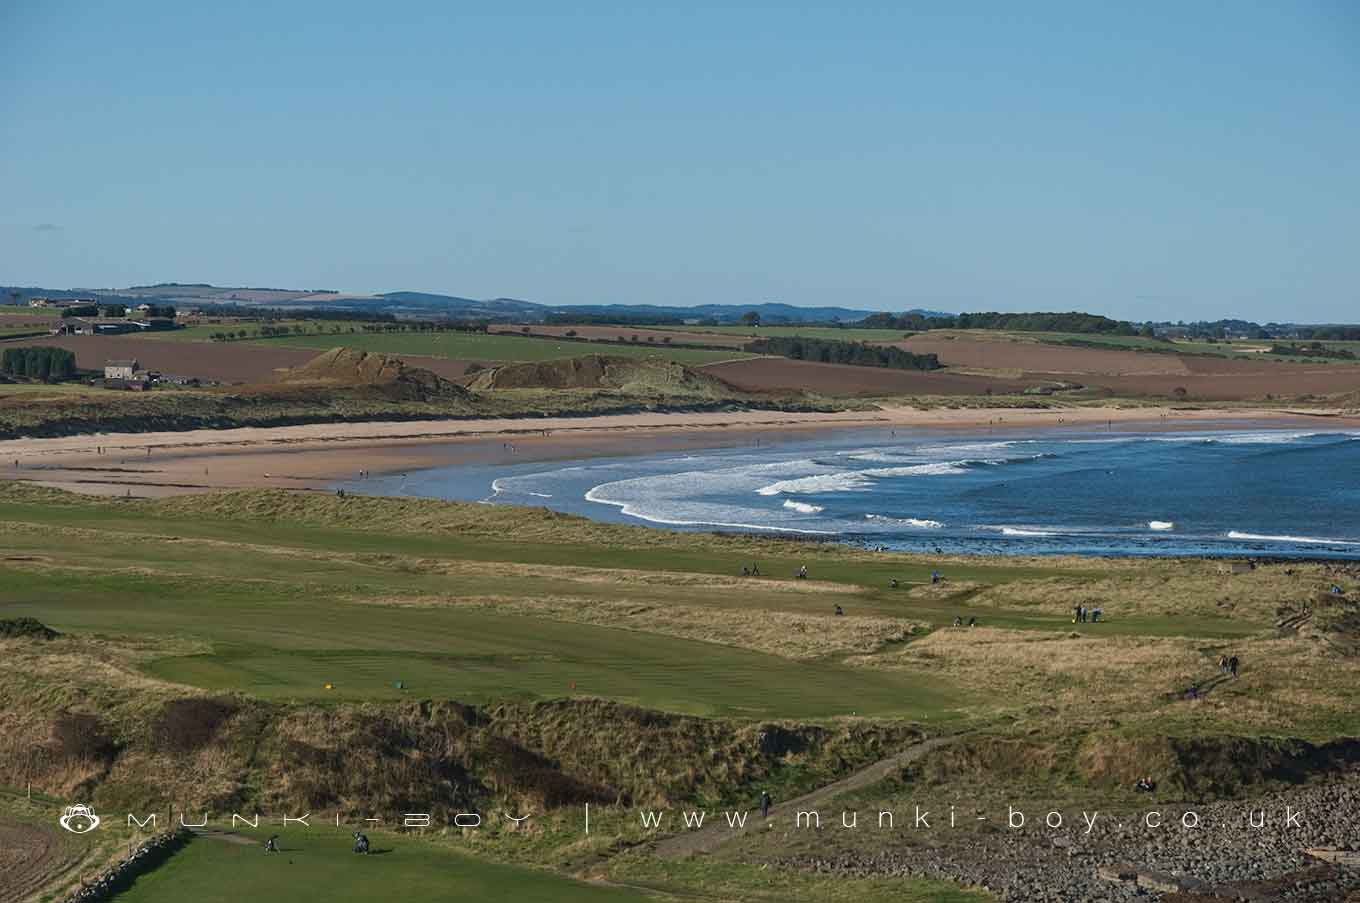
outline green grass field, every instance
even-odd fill
[[[419,903],[454,900],[508,900],[549,903],[591,901],[627,903],[650,898],[632,889],[583,883],[534,869],[494,863],[461,855],[443,846],[413,838],[372,836],[375,855],[353,855],[349,834],[340,829],[293,830],[280,837],[281,853],[266,856],[252,835],[249,845],[199,837],[157,869],[139,878],[131,889],[114,897],[120,903],[167,903],[190,900],[200,903],[235,903],[242,900],[342,903],[396,900]]]
[[[327,557],[299,559],[297,550],[364,549],[367,555],[390,555],[395,550],[455,560],[476,552],[476,544],[328,530],[253,530],[252,545],[237,548],[217,538],[233,533],[229,524],[161,522],[79,517],[82,509],[5,508],[2,515],[73,529],[137,530],[143,537],[131,546],[74,545],[61,551],[62,569],[14,570],[0,586],[0,609],[8,616],[33,616],[64,631],[192,638],[212,645],[208,654],[156,659],[148,670],[159,677],[211,689],[238,689],[268,698],[398,698],[405,695],[452,697],[472,702],[581,695],[603,696],[657,708],[705,714],[820,718],[849,711],[901,716],[939,715],[958,699],[924,678],[854,669],[835,662],[798,662],[731,646],[599,626],[501,614],[483,607],[392,608],[371,601],[405,595],[416,599],[451,594],[492,599],[582,592],[570,582],[503,572],[455,577]],[[594,597],[703,603],[702,593],[686,589],[677,593],[593,586]],[[668,555],[619,555],[596,549],[599,564],[665,567]],[[592,557],[585,549],[547,547],[539,556],[526,544],[520,559],[570,560],[578,566]],[[51,551],[51,538],[10,536],[12,553]],[[409,685],[407,693],[393,688],[398,679]],[[208,541],[201,545],[186,541],[195,534]],[[778,604],[776,592],[764,604]]]

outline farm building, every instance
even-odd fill
[[[104,376],[106,380],[113,379],[132,380],[139,369],[139,361],[134,360],[107,360],[104,370]]]

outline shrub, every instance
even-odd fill
[[[58,755],[70,759],[90,759],[107,762],[113,758],[117,751],[117,745],[99,718],[93,714],[67,712],[58,716],[52,727],[52,742]]]
[[[215,699],[203,698],[191,698],[169,701],[163,707],[152,728],[155,741],[160,746],[174,752],[190,752],[198,749],[210,742],[220,727],[237,709],[236,703],[228,697]]]
[[[0,637],[11,638],[34,638],[46,640],[54,639],[60,634],[30,616],[10,619],[0,619]]]

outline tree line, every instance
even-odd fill
[[[44,346],[13,348],[5,349],[0,357],[0,372],[9,376],[53,382],[71,378],[76,375],[76,358],[72,351],[56,347]]]
[[[795,336],[760,338],[744,346],[744,350],[752,353],[783,356],[792,359],[906,370],[933,370],[941,367],[936,354],[916,354],[894,346]]]
[[[1122,335],[1130,336],[1139,334],[1138,327],[1129,322],[1081,312],[1036,312],[1022,313],[981,312],[977,313],[962,313],[955,316],[926,316],[916,313],[896,315],[885,313],[874,314],[862,321],[861,326],[906,331],[923,331],[933,329],[980,329]]]

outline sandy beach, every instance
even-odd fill
[[[237,488],[268,487],[310,491],[326,490],[332,481],[353,478],[363,470],[375,475],[466,463],[518,462],[710,447],[789,439],[817,431],[867,429],[1011,431],[1094,428],[1152,430],[1250,426],[1254,428],[1360,428],[1360,417],[1337,412],[1266,409],[1185,410],[1162,407],[1088,409],[941,409],[887,408],[871,412],[791,413],[772,411],[620,415],[603,417],[385,422],[18,439],[0,442],[0,477],[95,494],[155,496]]]

